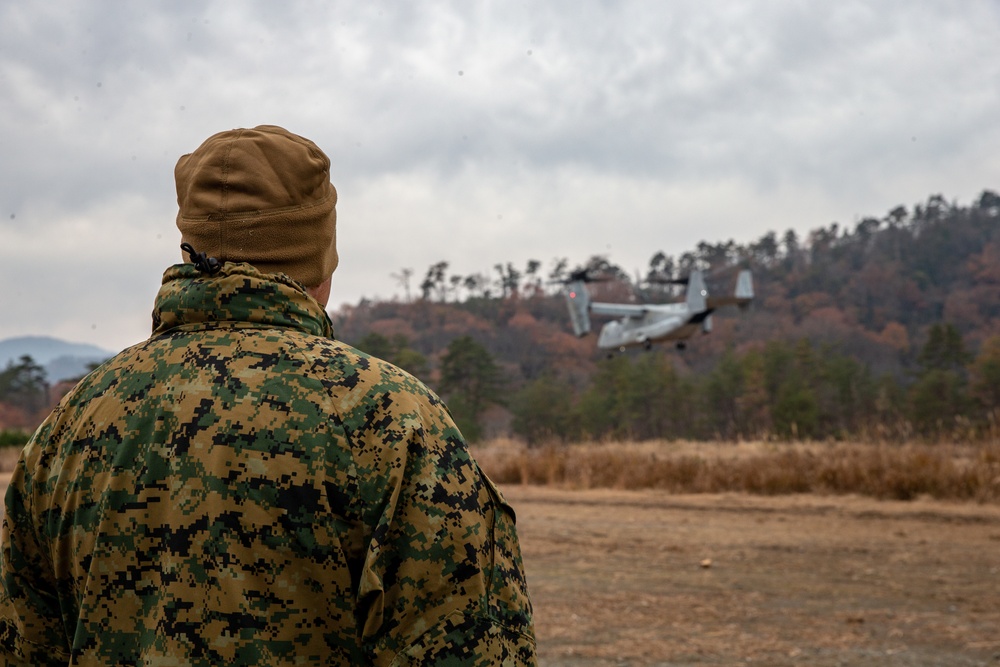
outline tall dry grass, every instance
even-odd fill
[[[800,493],[864,495],[882,499],[906,500],[926,495],[938,499],[1000,503],[1000,442],[975,443],[903,444],[875,443],[786,443],[762,442],[716,443],[666,441],[554,445],[532,448],[511,439],[500,439],[473,447],[474,456],[491,479],[502,484],[550,485],[571,488],[660,489],[675,493],[712,493],[735,492],[769,495]],[[0,450],[0,472],[12,471],[20,448],[3,446]]]
[[[13,471],[19,456],[22,447],[9,446],[5,446],[0,448],[0,473],[3,473]]]
[[[774,443],[694,443],[688,442],[592,443],[531,448],[512,440],[498,440],[474,448],[474,455],[488,475],[499,483],[551,485],[573,488],[661,489],[676,493],[705,493],[738,492],[768,495],[800,493],[835,494],[857,494],[883,499],[911,499],[925,495],[933,498],[991,503],[1000,502],[1000,443],[964,444]]]

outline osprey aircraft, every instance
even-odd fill
[[[649,350],[654,342],[675,341],[677,349],[685,349],[687,340],[698,330],[708,334],[712,328],[711,316],[714,310],[724,305],[737,305],[744,309],[754,298],[752,275],[748,269],[740,271],[733,296],[709,297],[701,270],[693,270],[686,279],[671,281],[687,285],[684,302],[653,304],[604,303],[591,301],[586,284],[594,280],[585,268],[570,274],[565,295],[574,332],[579,338],[591,332],[590,315],[617,317],[601,328],[597,343],[599,349],[624,351],[629,346],[642,346]]]

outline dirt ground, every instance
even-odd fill
[[[656,491],[564,490],[548,487],[505,485],[502,489],[515,510],[533,605],[542,666],[763,665],[937,666],[1000,665],[1000,506],[929,501],[889,502],[856,497],[709,495],[673,495]],[[5,490],[8,475],[1,474],[0,491]]]
[[[542,666],[651,665],[1000,665],[1000,507],[930,501],[888,502],[855,497],[708,495],[673,496],[663,492],[581,491],[513,485],[502,489],[515,509],[533,604]]]

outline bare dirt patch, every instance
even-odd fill
[[[729,494],[673,495],[660,491],[578,490],[512,485],[503,491],[515,508],[535,616],[542,665],[950,665],[1000,665],[1000,506],[959,504],[920,499],[908,502],[808,495],[769,497]]]

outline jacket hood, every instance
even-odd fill
[[[177,329],[188,330],[208,328],[287,328],[326,338],[333,338],[332,324],[323,306],[308,294],[300,284],[283,274],[266,274],[245,263],[226,262],[217,273],[210,275],[201,272],[192,264],[176,264],[165,271],[153,310],[153,336],[162,335]]]

